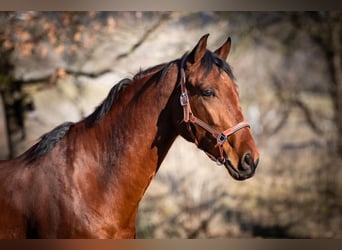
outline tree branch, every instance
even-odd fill
[[[165,22],[169,19],[170,15],[169,13],[166,13],[161,16],[160,20],[155,23],[157,24],[155,24],[146,31],[142,36],[128,51],[118,55],[115,60],[119,60],[128,56],[141,46],[154,31],[158,28]]]

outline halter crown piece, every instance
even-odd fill
[[[183,108],[183,120],[187,125],[187,127],[193,139],[195,144],[198,145],[199,143],[193,132],[191,128],[190,123],[195,124],[199,126],[211,134],[215,138],[217,142],[215,146],[219,148],[220,155],[219,159],[207,152],[206,153],[209,157],[211,159],[218,165],[224,164],[226,160],[223,153],[223,145],[229,136],[235,133],[241,129],[246,127],[250,127],[249,123],[245,121],[240,122],[234,126],[225,130],[222,132],[218,131],[205,122],[198,118],[192,113],[189,101],[189,97],[187,92],[186,83],[185,70],[184,70],[186,58],[188,57],[186,53],[181,60],[180,70],[181,76],[180,82],[181,90],[180,100],[180,104]]]

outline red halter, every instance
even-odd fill
[[[180,103],[183,108],[183,120],[187,125],[189,131],[194,140],[195,144],[198,145],[198,141],[191,129],[190,122],[199,126],[211,134],[215,138],[217,142],[215,147],[219,147],[220,156],[219,159],[207,152],[206,153],[209,157],[219,165],[224,164],[225,162],[225,158],[223,154],[223,145],[229,136],[233,134],[239,130],[246,127],[250,127],[249,123],[245,121],[240,122],[234,126],[222,132],[218,131],[205,122],[198,118],[192,113],[189,101],[189,97],[187,93],[186,82],[184,67],[186,55],[182,58],[180,70],[181,74],[181,79],[180,83],[181,87]]]

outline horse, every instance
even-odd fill
[[[139,203],[176,137],[181,136],[207,154],[209,158],[224,166],[232,177],[237,180],[244,180],[253,176],[259,161],[259,155],[249,123],[245,121],[239,99],[238,89],[230,65],[226,62],[231,46],[230,36],[214,53],[207,48],[208,33],[200,38],[191,51],[172,61],[154,66],[138,73],[131,79],[124,79],[113,86],[108,95],[100,105],[96,107],[93,113],[78,122],[65,122],[44,135],[28,150],[14,159],[0,162],[0,238],[10,239],[23,238],[135,238],[136,234],[135,222]]]

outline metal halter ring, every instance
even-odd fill
[[[217,143],[221,144],[222,145],[227,139],[227,135],[226,137],[223,133],[219,133],[221,134],[217,137]]]
[[[183,107],[187,105],[189,102],[189,98],[187,93],[182,93],[180,96],[180,103],[182,107],[183,105]]]
[[[219,158],[215,158],[217,159],[215,161],[217,166],[220,166],[224,164],[226,160],[223,158],[223,162],[221,162]]]

